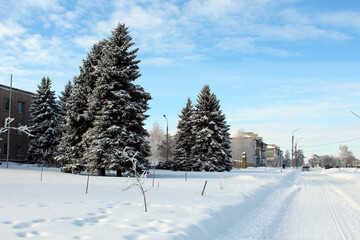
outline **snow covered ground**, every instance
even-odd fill
[[[360,173],[352,169],[313,169],[309,172],[287,169],[282,172],[274,168],[249,168],[245,170],[234,170],[229,173],[188,173],[188,180],[184,180],[184,172],[175,172],[157,169],[153,188],[152,170],[149,174],[145,184],[148,202],[148,212],[144,212],[143,199],[139,189],[133,188],[126,191],[122,191],[134,181],[132,179],[109,176],[105,177],[90,176],[89,194],[85,194],[87,176],[60,173],[59,169],[44,169],[42,182],[40,179],[41,168],[31,166],[11,164],[8,170],[4,163],[0,168],[0,239],[140,239],[215,239],[219,240],[228,239],[360,239]],[[207,184],[204,196],[200,195],[207,179]]]

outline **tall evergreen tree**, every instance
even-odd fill
[[[59,125],[60,124],[61,112],[60,108],[55,98],[55,92],[51,90],[51,81],[49,77],[41,79],[41,83],[38,87],[37,93],[30,107],[30,133],[31,133],[27,158],[27,162],[39,164],[47,166],[57,166],[57,163],[54,158],[55,156],[56,148],[60,140]]]
[[[83,140],[83,144],[86,148],[84,155],[87,162],[88,169],[91,171],[98,171],[99,175],[104,175],[106,170],[116,170],[119,177],[125,172],[131,171],[132,163],[128,157],[136,155],[136,159],[138,170],[142,170],[148,168],[148,163],[146,159],[150,153],[150,148],[145,138],[148,134],[144,127],[144,121],[148,116],[144,114],[149,108],[147,103],[151,98],[149,93],[145,92],[142,87],[133,83],[140,75],[138,65],[140,61],[135,59],[138,49],[131,50],[133,44],[127,28],[123,24],[119,24],[107,41],[103,49],[103,55],[99,64],[98,69],[100,74],[97,79],[93,90],[89,98],[88,112],[93,120],[92,125],[84,134]]]
[[[192,133],[194,137],[194,144],[191,150],[191,158],[192,164],[191,169],[199,171],[230,171],[232,167],[229,136],[229,127],[226,123],[225,116],[220,109],[220,105],[214,93],[211,93],[208,85],[205,85],[198,96],[197,100],[198,104],[196,105],[191,123],[193,127],[192,129]]]
[[[66,103],[69,98],[73,87],[71,81],[69,80],[67,84],[65,86],[63,91],[61,91],[59,98],[59,104],[62,111],[62,115],[65,116],[66,112]]]
[[[193,107],[190,98],[188,98],[186,106],[182,109],[179,122],[177,128],[178,130],[175,139],[174,159],[172,167],[173,170],[187,170],[190,166],[190,161],[191,149],[194,144],[194,137],[193,139],[191,120],[193,113]]]
[[[143,88],[133,83],[140,76],[138,64],[140,61],[135,59],[138,49],[131,50],[133,45],[132,40],[125,25],[119,24],[110,37],[94,45],[80,69],[80,74],[74,78],[74,85],[66,104],[66,116],[63,137],[58,151],[62,154],[56,159],[63,164],[62,171],[77,173],[85,169],[91,172],[96,172],[100,175],[105,175],[105,170],[116,170],[118,175],[131,170],[132,164],[128,156],[136,155],[135,159],[139,170],[147,168],[147,158],[151,151],[145,138],[148,134],[144,127],[144,121],[148,116],[144,114],[149,108],[147,102],[151,99],[150,94],[146,93]]]
[[[80,68],[80,74],[74,77],[73,84],[70,94],[67,98],[65,105],[66,112],[62,137],[58,150],[59,154],[56,159],[61,166],[63,172],[67,172],[78,173],[85,169],[86,162],[83,156],[86,146],[84,146],[83,137],[84,133],[90,128],[92,127],[93,121],[93,117],[89,112],[89,98],[95,86],[95,84],[100,75],[100,72],[98,67],[103,53],[103,48],[106,42],[104,40],[93,46]]]

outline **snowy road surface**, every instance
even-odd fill
[[[3,164],[0,169],[0,239],[78,239],[111,240],[115,239],[134,240],[225,240],[248,239],[254,240],[273,239],[312,239],[360,239],[360,173],[353,169],[313,169],[309,172],[287,169],[282,172],[277,168],[251,168],[220,173],[189,172],[185,182],[183,172],[176,172],[165,170],[158,170],[155,175],[153,187],[153,172],[150,173],[144,185],[147,190],[148,212],[144,212],[143,200],[138,188],[122,191],[134,181],[130,178],[119,178],[112,176],[101,177],[91,176],[88,195],[85,191],[87,176],[60,173],[59,169],[45,169],[40,182],[41,168],[23,165],[12,165],[7,170]],[[203,196],[201,194],[206,180],[206,189]]]
[[[352,174],[340,172],[334,169],[328,171],[322,170],[313,170],[310,172],[296,172],[286,179],[286,182],[264,199],[260,206],[252,211],[243,218],[228,228],[224,233],[220,234],[216,237],[217,240],[230,239],[297,239],[360,239],[360,205],[358,177]]]

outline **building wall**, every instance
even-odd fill
[[[14,118],[14,121],[10,123],[12,127],[17,127],[21,125],[25,125],[29,126],[30,112],[29,113],[30,106],[35,95],[33,93],[14,88],[12,89],[11,112],[11,118]],[[14,130],[10,130],[10,151],[9,160],[14,161],[25,161],[26,156],[29,144],[29,139],[27,135],[18,131]],[[5,120],[9,115],[10,90],[9,87],[0,84],[0,119],[1,127],[4,127]],[[7,158],[7,154],[8,134],[7,132],[0,135],[1,140],[0,141],[0,160],[5,161]]]
[[[276,167],[280,166],[283,160],[283,153],[277,145],[273,144],[269,144],[267,150],[267,154],[268,156],[267,161],[267,165],[270,167]]]
[[[263,142],[263,138],[252,132],[245,132],[238,138],[231,138],[233,160],[234,159],[238,161],[243,152],[247,152],[247,166],[256,166],[254,167],[266,166],[267,162],[267,144]]]

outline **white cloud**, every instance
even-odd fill
[[[246,1],[228,0],[190,0],[187,4],[187,10],[193,15],[199,16],[203,16],[209,19],[218,19],[223,17],[227,17],[228,14],[235,13],[240,9],[242,8],[242,6],[246,4]]]
[[[90,50],[92,46],[100,41],[99,37],[95,36],[76,36],[74,39],[75,44],[80,47],[86,50]]]
[[[263,24],[254,26],[258,34],[258,38],[266,40],[289,41],[310,40],[319,40],[317,39],[326,40],[347,40],[351,38],[348,35],[339,31],[331,29],[323,29],[318,27],[314,25],[308,25],[293,23],[294,24],[273,25]]]
[[[290,53],[286,51],[280,49],[276,49],[269,47],[265,47],[258,44],[256,42],[253,38],[225,38],[215,45],[215,47],[225,50],[231,51],[236,53],[238,52],[246,54],[260,54],[258,53],[264,54],[283,57],[287,57],[293,55],[299,55],[296,53]]]
[[[350,28],[354,28],[355,30],[360,31],[360,12],[352,11],[342,11],[338,12],[332,12],[324,14],[322,14],[316,17],[316,20],[321,23],[333,26],[343,28],[341,27]]]
[[[18,24],[14,22],[8,21],[4,23],[0,23],[0,40],[6,37],[15,37],[22,34],[26,31],[25,28]]]
[[[138,2],[132,1],[130,2],[118,2],[115,7],[116,7],[109,20],[98,22],[93,30],[94,33],[101,33],[101,35],[108,36],[112,29],[119,23],[125,23],[129,28],[130,32],[133,37],[137,47],[139,47],[142,53],[150,53],[159,57],[161,57],[166,54],[174,54],[178,53],[185,54],[193,53],[196,48],[196,46],[189,36],[185,33],[181,23],[182,16],[177,6],[171,2],[161,3],[156,1],[152,2],[146,2],[146,6],[142,5]]]
[[[32,7],[36,8],[40,8],[44,10],[52,10],[59,11],[63,10],[63,7],[61,7],[58,0],[22,0],[19,2],[19,6],[20,4],[25,8]]]
[[[160,57],[156,57],[152,58],[146,58],[141,60],[141,64],[148,65],[169,65],[173,63],[173,60],[168,58]]]
[[[337,110],[345,108],[342,103],[335,103],[321,102],[319,103],[311,103],[300,105],[275,105],[264,107],[266,108],[248,109],[242,110],[236,113],[228,114],[229,121],[269,121],[278,120],[301,119],[308,119],[320,117],[330,117],[337,116],[338,114]]]

